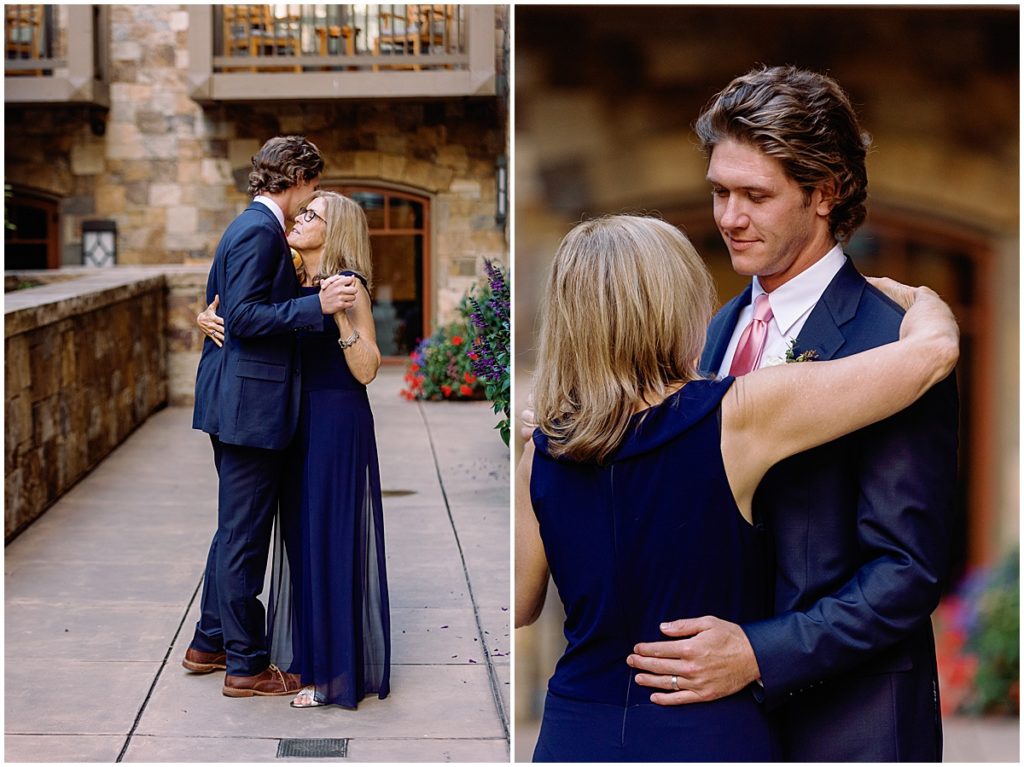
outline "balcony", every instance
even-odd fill
[[[189,51],[191,96],[199,102],[240,102],[273,99],[294,101],[315,99],[490,96],[495,94],[495,6],[472,5],[230,5],[208,6],[189,5]]]
[[[109,8],[105,6],[79,5],[5,5],[5,103],[21,105],[52,105],[73,104],[109,107],[108,57],[109,45]]]

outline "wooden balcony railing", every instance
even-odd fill
[[[495,95],[496,6],[484,5],[198,5],[186,5],[189,18],[189,93],[199,102],[357,98],[447,97]],[[5,102],[9,104],[76,103],[109,107],[109,5],[5,5]]]
[[[495,54],[495,6],[392,5],[243,5],[189,6],[193,96],[201,101],[310,98],[487,95],[494,94]]]
[[[214,71],[347,71],[393,69],[412,70],[466,68],[469,63],[466,41],[465,7],[457,5],[225,5],[214,7],[215,45],[218,53],[214,61]]]
[[[85,5],[4,5],[5,71],[5,104],[73,103],[109,106],[108,62],[109,28],[108,7]]]
[[[38,67],[44,62],[51,62],[56,28],[53,18],[53,7],[42,5],[5,5],[5,47],[6,73],[13,75],[25,74],[42,75],[44,70],[31,67]]]

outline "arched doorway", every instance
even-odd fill
[[[428,197],[390,188],[342,184],[330,188],[356,201],[364,209],[369,227],[372,252],[374,291],[374,315],[379,347],[384,357],[408,356],[420,339],[430,334],[431,293],[430,256],[430,201]]]

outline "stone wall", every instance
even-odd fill
[[[268,137],[285,133],[303,133],[320,147],[326,158],[324,185],[352,182],[398,187],[430,197],[433,235],[431,257],[433,323],[449,320],[464,290],[480,276],[484,258],[507,263],[506,232],[494,222],[496,157],[507,152],[506,117],[496,98],[418,100],[412,99],[286,103],[223,104],[204,107],[190,98],[188,76],[188,13],[181,5],[116,5],[111,7],[111,102],[104,136],[92,135],[84,111],[70,106],[47,109],[8,108],[6,124],[6,182],[58,196],[63,264],[79,264],[82,221],[107,218],[117,222],[119,265],[209,263],[222,231],[249,201],[245,191],[251,157]],[[507,22],[499,12],[498,26]]]
[[[204,337],[195,322],[196,315],[206,307],[205,292],[208,268],[204,266],[181,266],[161,268],[165,281],[165,320],[164,333],[167,352],[166,367],[168,404],[172,406],[191,406],[194,401],[195,378]]]
[[[233,125],[238,136],[226,141],[232,173],[240,177],[264,135],[302,132],[318,145],[327,160],[321,185],[348,183],[381,184],[424,194],[431,200],[433,322],[452,320],[460,297],[482,272],[484,258],[507,264],[505,230],[495,224],[495,158],[504,151],[504,135],[494,100],[444,100],[436,102],[384,102],[364,103],[334,102],[285,108],[277,104],[223,107],[223,125]]]
[[[202,307],[206,268],[126,268],[18,274],[22,280],[60,278],[38,287],[5,294],[5,539],[19,532],[104,458],[153,412],[166,404],[190,403],[200,340],[193,318]]]

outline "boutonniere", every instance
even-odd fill
[[[819,356],[818,352],[812,348],[797,355],[795,350],[796,342],[796,338],[790,338],[785,358],[785,363],[797,363],[817,360]]]

